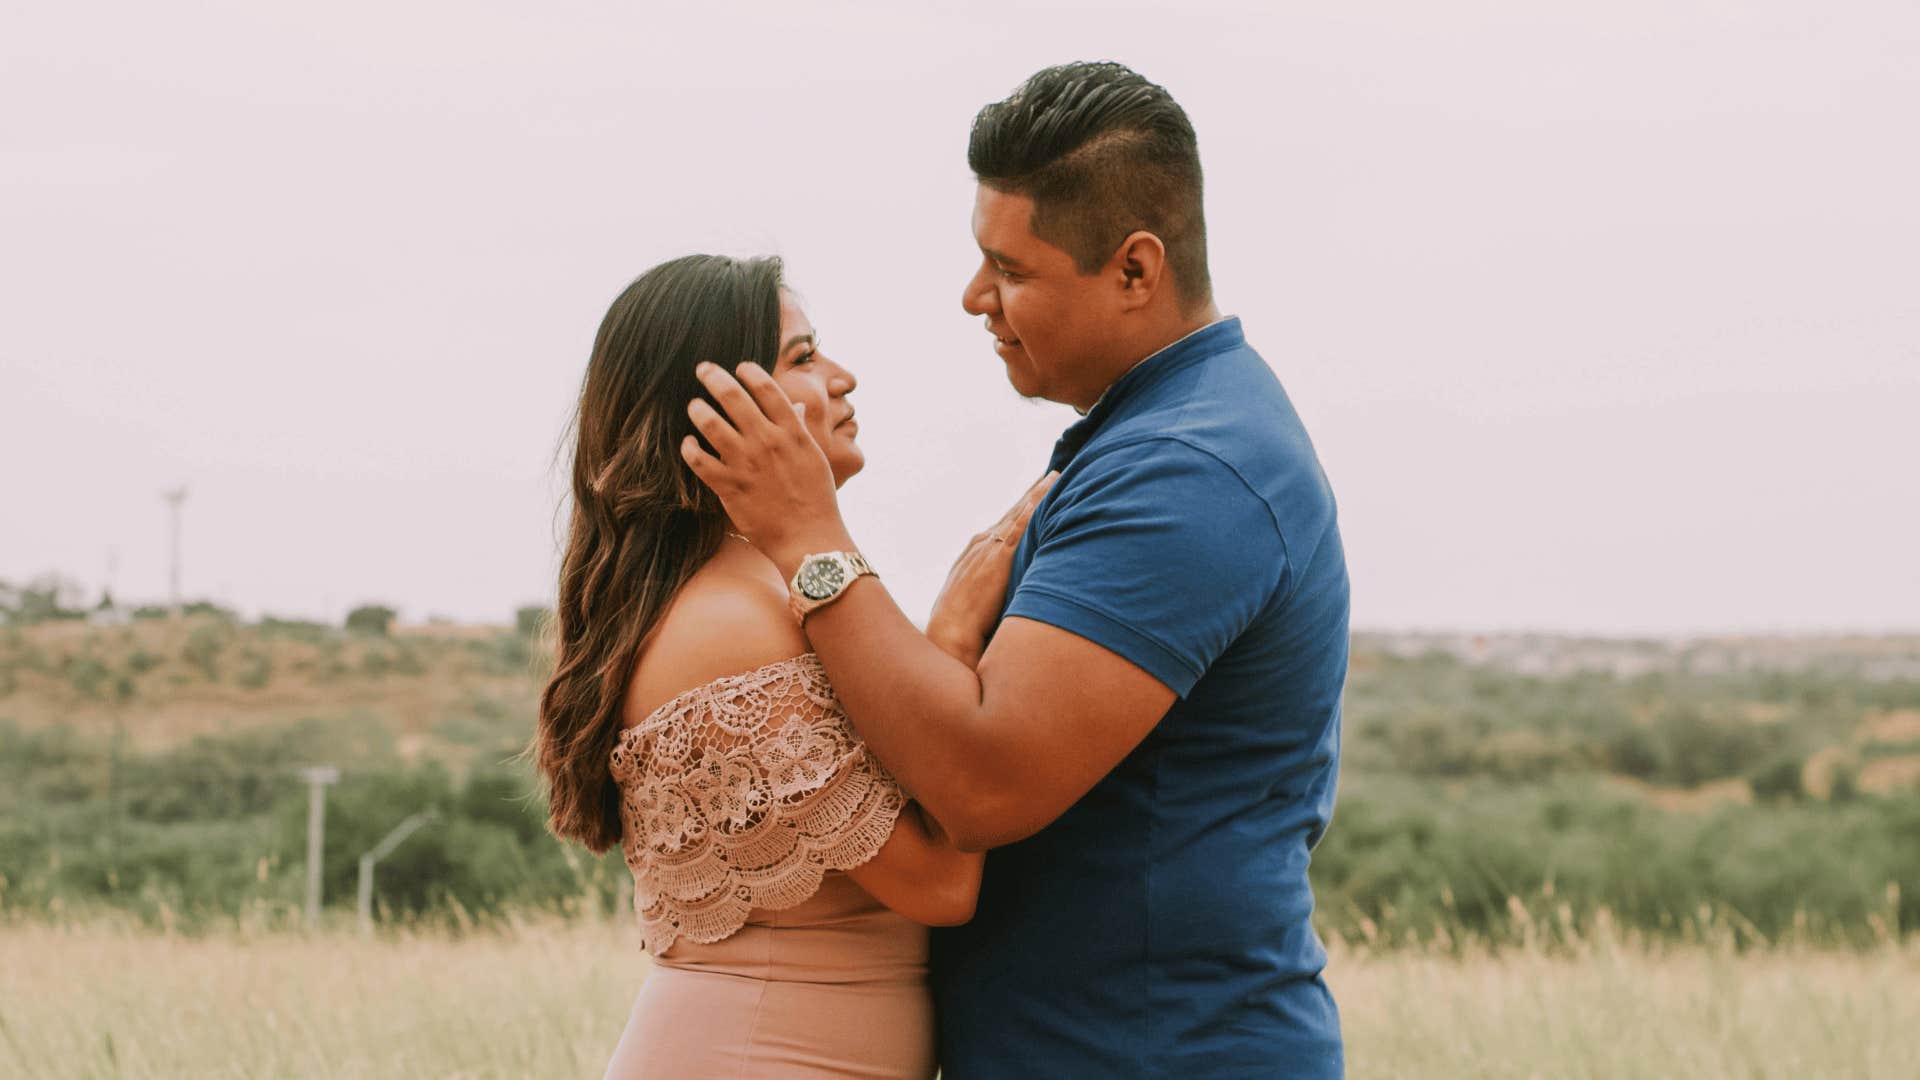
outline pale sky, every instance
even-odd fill
[[[378,599],[413,617],[499,621],[554,594],[565,482],[553,456],[604,306],[647,266],[690,251],[782,254],[829,354],[855,371],[868,469],[841,494],[853,532],[911,615],[923,617],[953,555],[1039,472],[1069,409],[1017,400],[959,291],[975,265],[965,144],[971,115],[1040,66],[1072,59],[1119,58],[1172,90],[1200,134],[1216,292],[1294,396],[1338,494],[1360,628],[1552,629],[1607,633],[1920,629],[1920,10],[1908,2],[1207,4],[711,3],[698,12],[643,5],[340,2],[295,6],[230,3],[11,5],[0,30],[0,579],[58,571],[135,600],[166,595],[165,487],[187,484],[184,590],[255,613],[328,617]]]

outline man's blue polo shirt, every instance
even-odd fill
[[[1327,827],[1334,800],[1341,694],[1347,665],[1349,586],[1331,491],[1301,422],[1276,378],[1231,318],[1208,326],[1148,358],[1120,379],[1058,442],[1051,467],[1063,470],[1016,549],[1006,614],[1053,624],[1121,655],[1175,691],[1179,698],[1147,738],[1085,796],[1039,833],[989,854],[976,916],[968,925],[935,932],[932,975],[947,1080],[1020,1077],[1340,1077],[1344,1066],[1337,1010],[1320,974],[1326,955],[1310,924],[1309,852]]]

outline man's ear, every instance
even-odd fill
[[[1131,311],[1145,307],[1165,283],[1166,259],[1164,245],[1158,236],[1145,230],[1136,230],[1128,235],[1119,246],[1113,257],[1114,272],[1122,290],[1122,310]]]

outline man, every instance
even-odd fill
[[[708,365],[701,378],[733,423],[702,401],[688,408],[715,455],[687,440],[687,463],[720,494],[737,527],[794,579],[793,604],[850,717],[879,758],[964,848],[991,849],[974,921],[935,936],[933,972],[945,1075],[958,1080],[1023,1076],[1339,1076],[1344,1068],[1337,1012],[1320,975],[1326,956],[1310,925],[1309,854],[1331,817],[1347,649],[1348,583],[1331,494],[1303,427],[1275,377],[1210,297],[1197,144],[1185,113],[1164,90],[1119,64],[1072,64],[1044,70],[976,118],[968,158],[979,182],[972,225],[984,259],[962,298],[966,311],[983,316],[1014,388],[1084,412],[1057,444],[1051,466],[1060,473],[1017,543],[1004,618],[973,669],[928,642],[872,577],[840,518],[824,463],[770,378],[749,364],[736,380]]]

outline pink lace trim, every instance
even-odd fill
[[[743,926],[751,909],[788,909],[815,894],[826,871],[852,869],[872,858],[887,840],[906,797],[850,726],[815,654],[807,653],[686,691],[622,733],[611,757],[612,776],[620,789],[624,857],[635,878],[634,905],[646,947],[659,956],[681,936],[699,944],[720,941]]]

